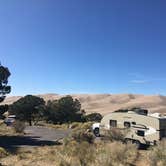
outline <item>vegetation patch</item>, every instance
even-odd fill
[[[128,133],[128,130],[123,130],[116,128],[111,128],[110,130],[102,131],[104,132],[103,136],[104,134],[104,138],[102,139],[104,139],[112,141],[122,141],[123,142],[127,133]]]
[[[0,147],[0,158],[4,158],[4,157],[8,156],[8,153],[4,148]]]
[[[148,154],[148,159],[150,166],[165,166],[166,164],[166,140],[162,140],[159,144],[150,149],[149,153]]]
[[[22,121],[16,120],[13,125],[13,127],[16,133],[24,133],[25,125],[26,124]]]

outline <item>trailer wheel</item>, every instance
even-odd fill
[[[99,129],[100,128],[95,128],[94,131],[93,131],[95,136],[98,137],[100,136]]]

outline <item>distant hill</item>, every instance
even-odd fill
[[[70,95],[72,96],[79,99],[82,105],[82,107],[87,113],[98,112],[104,115],[108,113],[118,109],[123,108],[140,107],[148,109],[151,112],[155,112],[166,113],[166,96],[156,95],[145,95],[127,94],[74,94]],[[40,95],[36,95],[42,97],[45,101],[58,99],[64,96],[65,95],[51,94],[44,94]],[[11,104],[19,99],[22,96],[14,96],[12,97],[7,97],[5,101],[1,104]]]

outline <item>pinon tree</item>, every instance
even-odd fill
[[[4,100],[6,96],[7,93],[8,95],[11,91],[11,86],[8,86],[8,79],[11,74],[8,68],[5,67],[0,64],[0,102],[4,101]]]
[[[45,115],[44,116],[47,122],[56,123],[54,124],[58,123],[63,124],[61,123],[76,122],[84,121],[84,113],[85,113],[81,108],[81,104],[78,99],[73,99],[72,96],[65,96],[58,100],[52,101],[48,101],[46,105]]]
[[[22,121],[27,121],[31,127],[33,121],[34,122],[36,123],[36,120],[40,118],[43,114],[45,103],[45,101],[41,98],[36,96],[30,95],[26,95],[28,96],[23,97],[17,101],[12,104],[9,109],[9,113],[12,114],[16,115],[17,119],[21,120]]]

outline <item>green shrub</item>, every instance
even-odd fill
[[[73,97],[68,95],[68,96],[63,97],[57,100],[52,101],[48,101],[46,105],[44,114],[46,121],[54,124],[60,124],[74,122],[82,122],[83,120],[84,112],[81,108],[81,104],[79,100],[74,98]]]
[[[13,127],[16,133],[24,133],[25,125],[25,123],[21,121],[17,120],[16,120],[13,125]]]
[[[92,113],[85,116],[86,121],[100,122],[102,118],[102,115],[99,113]]]

